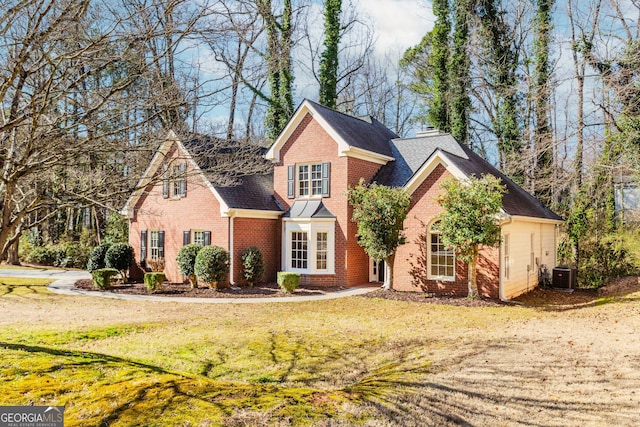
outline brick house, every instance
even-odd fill
[[[397,252],[394,279],[395,289],[467,295],[467,267],[442,245],[438,230],[439,206],[434,202],[443,179],[453,176],[459,179],[490,173],[502,179],[507,187],[501,214],[502,244],[500,248],[482,248],[478,265],[478,281],[481,294],[493,298],[511,298],[537,285],[539,267],[555,268],[558,226],[563,222],[560,218],[482,158],[447,134],[431,131],[418,134],[415,138],[401,138],[372,117],[355,118],[305,99],[264,157],[273,163],[273,173],[245,177],[236,186],[214,186],[185,145],[171,132],[154,157],[137,192],[132,195],[123,210],[130,219],[130,243],[135,249],[137,265],[145,259],[164,257],[167,277],[173,281],[182,281],[175,260],[180,246],[192,242],[222,246],[231,253],[230,283],[243,285],[240,253],[250,245],[262,249],[266,265],[264,280],[275,280],[276,271],[300,271],[303,284],[355,286],[384,280],[385,267],[367,256],[356,241],[356,224],[352,222],[345,192],[362,178],[366,181],[407,189],[413,197],[405,225],[407,241]]]

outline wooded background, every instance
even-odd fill
[[[435,23],[425,22],[424,38],[404,52],[376,52],[377,28],[363,9],[343,0],[201,0],[0,0],[0,208],[0,256],[17,262],[19,238],[32,247],[78,240],[90,247],[104,238],[123,239],[122,221],[107,214],[121,208],[169,128],[184,136],[207,135],[219,151],[230,145],[270,146],[304,95],[350,115],[373,115],[403,137],[430,125],[452,134],[495,164],[543,202],[567,219],[567,240],[562,253],[570,262],[581,253],[580,242],[597,243],[618,232],[621,222],[614,208],[614,182],[635,180],[638,169],[640,89],[638,85],[640,3],[633,0],[571,0],[557,4],[552,0],[425,0],[423,10],[433,14]],[[222,179],[226,172],[251,173],[257,166],[249,161],[217,170]]]

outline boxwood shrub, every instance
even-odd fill
[[[229,253],[221,247],[217,246],[205,246],[197,254],[194,267],[194,271],[199,282],[207,283],[212,288],[217,288],[220,282],[224,281],[229,270]]]
[[[280,287],[284,292],[289,293],[293,293],[300,283],[300,273],[290,272],[277,272],[277,282]]]
[[[105,261],[105,257],[106,253],[110,246],[109,244],[101,244],[101,245],[94,247],[89,256],[87,264],[87,270],[92,273],[94,270],[101,269],[106,267]]]
[[[187,244],[180,249],[177,256],[177,262],[180,273],[181,274],[189,279],[192,289],[197,287],[197,277],[195,273],[195,266],[196,258],[203,246],[199,244]]]
[[[93,284],[96,288],[103,290],[110,289],[111,285],[111,278],[119,273],[118,270],[111,268],[104,268],[102,269],[96,269],[91,272]]]
[[[162,289],[162,285],[166,278],[165,274],[161,272],[149,272],[144,274],[144,283],[146,287],[150,292],[154,292]]]
[[[243,275],[250,287],[260,280],[264,271],[264,264],[262,252],[255,245],[247,248],[241,254],[243,269]]]
[[[125,243],[116,243],[107,249],[105,256],[105,264],[107,268],[113,268],[119,271],[122,277],[123,281],[127,281],[127,272],[134,259],[134,251],[133,247]]]

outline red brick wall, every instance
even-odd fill
[[[301,278],[303,283],[318,285],[342,285],[351,286],[368,282],[368,258],[357,244],[355,237],[355,224],[350,221],[351,213],[345,194],[349,185],[356,185],[362,176],[368,183],[381,166],[364,160],[338,156],[338,143],[308,114],[280,150],[280,162],[275,165],[274,176],[274,189],[277,198],[285,210],[289,208],[295,199],[287,199],[287,166],[298,163],[319,162],[331,162],[330,197],[322,199],[325,206],[336,216],[335,231],[335,276],[334,280],[324,275],[313,275]]]
[[[135,205],[133,218],[130,223],[130,234],[129,241],[135,251],[136,263],[140,262],[140,230],[163,230],[165,234],[165,267],[164,271],[170,281],[182,282],[183,278],[179,272],[176,261],[177,253],[183,245],[183,231],[194,230],[211,231],[211,243],[229,250],[228,218],[221,217],[219,203],[204,181],[188,165],[187,176],[187,196],[179,199],[170,198],[166,199],[162,196],[162,180],[146,188],[144,193]],[[167,157],[167,161],[177,156],[177,145],[174,145]],[[147,248],[147,258],[151,257],[150,252]]]
[[[398,248],[395,259],[394,278],[394,289],[410,291],[421,291],[462,296],[467,295],[467,264],[461,261],[456,262],[455,281],[439,281],[427,279],[427,227],[440,215],[442,210],[435,200],[440,191],[441,182],[451,175],[442,165],[438,165],[413,194],[409,212],[404,223],[406,243]],[[497,248],[481,248],[477,272],[478,284],[481,294],[488,297],[498,298],[498,290],[499,282],[498,266],[499,252]]]
[[[271,219],[234,218],[233,230],[234,238],[234,279],[236,284],[241,285],[247,284],[243,277],[242,260],[241,255],[243,250],[251,246],[256,246],[261,250],[265,265],[265,270],[261,281],[268,282],[276,282],[276,272],[280,270],[281,238],[281,220]]]

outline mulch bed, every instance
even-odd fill
[[[476,298],[472,299],[471,298],[455,296],[437,295],[420,292],[412,292],[388,290],[380,289],[369,293],[361,295],[361,297],[368,298],[381,298],[390,300],[444,305],[474,307],[496,307],[506,305],[501,301],[497,300]]]
[[[341,287],[314,287],[310,286],[300,287],[292,293],[286,293],[280,289],[278,285],[274,283],[268,283],[257,285],[253,287],[244,286],[237,288],[230,288],[212,289],[204,287],[199,287],[195,289],[191,289],[190,285],[186,283],[179,283],[165,282],[160,290],[153,292],[148,291],[143,283],[119,283],[113,286],[108,292],[120,294],[143,295],[149,295],[171,297],[216,298],[254,298],[304,296],[322,295],[344,289]],[[92,281],[88,279],[76,281],[75,286],[80,289],[90,291],[101,291],[93,286]]]

